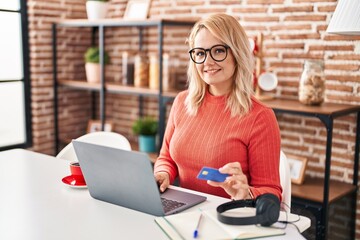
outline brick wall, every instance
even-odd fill
[[[250,36],[255,36],[260,30],[264,35],[264,69],[273,68],[279,79],[279,86],[276,91],[277,97],[297,99],[299,80],[302,71],[303,61],[307,59],[319,59],[325,61],[326,87],[326,101],[331,102],[351,104],[360,104],[360,36],[346,36],[330,35],[325,32],[337,0],[176,0],[153,0],[149,12],[150,18],[177,18],[196,19],[215,12],[225,12],[238,18]],[[33,150],[54,155],[53,102],[52,49],[51,23],[60,19],[86,18],[85,0],[28,0],[31,71],[33,127]],[[307,175],[323,176],[324,169],[326,132],[321,122],[315,119],[282,114],[278,116],[282,139],[282,148],[287,152],[307,157],[309,161]],[[91,43],[90,29],[61,28],[58,32],[58,49],[59,79],[84,79],[83,53]],[[85,133],[87,122],[92,113],[90,93],[62,88],[59,93],[61,96],[59,121],[61,125],[61,137],[68,139],[73,138]],[[334,123],[334,137],[333,141],[331,178],[341,181],[351,183],[355,133],[355,114],[337,119]],[[137,29],[113,29],[106,31],[106,48],[111,58],[111,64],[106,67],[106,81],[120,81],[122,51],[129,49],[138,50]],[[107,98],[106,116],[115,123],[115,130],[134,140],[130,127],[132,122],[138,115],[138,97],[110,94]],[[167,29],[165,50],[177,56],[180,62],[180,69],[185,69],[187,59],[185,39],[190,29]],[[127,0],[111,0],[110,18],[122,18],[126,6]],[[144,39],[146,51],[156,51],[156,30],[146,30]],[[149,99],[145,103],[145,114],[157,115],[157,103],[155,99]],[[357,222],[357,239],[360,239],[360,222]],[[357,211],[359,217],[359,206]]]

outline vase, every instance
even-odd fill
[[[96,63],[86,63],[85,66],[86,78],[89,83],[100,83],[100,64]]]
[[[144,135],[139,135],[139,150],[142,152],[155,152],[156,150],[156,138],[154,134],[154,136]]]
[[[106,13],[107,15],[109,3],[107,2],[93,1],[89,0],[86,2],[86,6],[87,16],[89,20],[103,19],[106,18]]]

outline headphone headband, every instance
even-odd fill
[[[222,204],[217,207],[217,217],[220,222],[231,225],[247,225],[260,224],[263,226],[269,226],[277,221],[280,213],[280,202],[278,198],[274,195],[269,193],[267,193],[257,197],[255,200],[241,200],[233,201]],[[227,216],[223,214],[226,211],[237,208],[241,208],[242,207],[256,207],[256,216],[246,217],[239,217]]]

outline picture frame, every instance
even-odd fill
[[[101,131],[101,121],[99,120],[89,120],[88,123],[87,129],[87,133],[96,132]],[[108,132],[111,132],[113,129],[113,123],[109,121],[107,121],[105,122],[104,131]]]
[[[147,19],[148,15],[149,8],[150,6],[151,0],[129,0],[127,4],[123,18],[129,20],[142,20]]]
[[[302,184],[304,181],[305,176],[305,172],[307,165],[308,159],[305,157],[300,156],[291,154],[286,154],[287,159],[290,167],[290,170],[291,182],[295,184]]]

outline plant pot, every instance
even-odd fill
[[[155,152],[156,150],[156,136],[143,135],[139,135],[139,150],[142,152]]]
[[[86,6],[87,16],[89,20],[103,19],[106,18],[106,13],[107,15],[109,3],[108,2],[92,1],[88,0],[86,3]]]
[[[96,63],[86,63],[85,65],[86,77],[88,82],[93,83],[100,83],[100,64]]]

